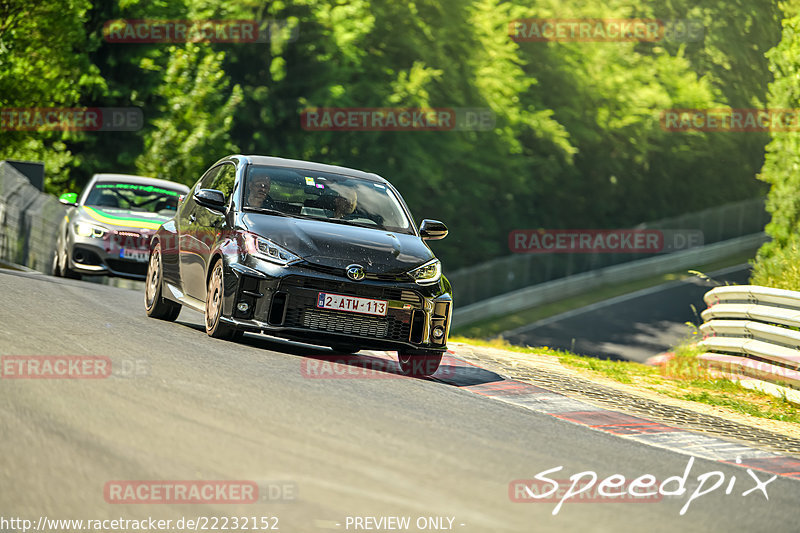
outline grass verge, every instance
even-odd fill
[[[769,248],[771,252],[758,257],[754,265],[754,269],[752,278],[753,284],[776,288],[796,291],[800,290],[800,245],[796,236],[783,249],[773,242]]]
[[[601,376],[641,390],[673,398],[711,405],[756,417],[800,424],[800,407],[785,399],[745,388],[733,381],[712,376],[699,356],[702,352],[689,340],[675,349],[675,357],[662,367],[656,367],[634,362],[606,360],[571,353],[546,347],[535,348],[515,346],[500,338],[486,340],[454,336],[452,341],[522,353],[527,353],[553,356],[564,366],[570,367],[589,376]]]

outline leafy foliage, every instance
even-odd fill
[[[190,185],[196,181],[200,170],[210,165],[208,154],[225,154],[238,152],[238,148],[232,143],[228,134],[232,124],[234,111],[242,98],[242,92],[237,84],[228,95],[229,84],[220,66],[225,53],[205,51],[198,45],[191,44],[183,48],[173,47],[169,49],[170,58],[164,76],[164,82],[155,93],[165,99],[159,117],[153,121],[154,130],[146,139],[145,150],[136,161],[137,170],[143,174],[179,182]],[[143,69],[151,68],[152,60],[143,59]]]
[[[0,0],[0,108],[66,107],[78,104],[82,94],[103,85],[98,69],[88,59],[89,40],[84,27],[90,5],[89,0],[62,0],[58,2],[43,0]],[[44,161],[47,167],[47,181],[55,190],[69,185],[70,152],[64,141],[75,135],[59,132],[44,132],[8,131],[0,127],[0,157],[10,159],[24,159]]]
[[[765,231],[773,238],[759,250],[752,279],[753,283],[800,291],[800,276],[797,271],[800,258],[800,240],[797,235],[800,229],[800,134],[796,131],[772,131],[772,141],[767,145],[765,163],[759,178],[771,185],[766,206],[773,216]],[[796,9],[793,16],[788,16],[783,22],[783,37],[779,45],[768,53],[770,69],[776,78],[769,88],[769,107],[780,109],[800,109],[800,15]]]
[[[139,172],[191,183],[218,158],[235,151],[320,161],[377,172],[397,185],[417,217],[444,219],[452,229],[449,238],[433,244],[449,270],[507,254],[508,231],[526,228],[622,227],[761,194],[763,185],[753,178],[763,162],[768,135],[664,131],[658,119],[662,110],[675,108],[760,107],[767,101],[767,86],[773,74],[788,79],[797,62],[786,36],[769,64],[764,54],[780,40],[781,6],[774,0],[565,0],[303,0],[264,2],[253,0],[127,0],[123,2],[0,0],[0,105],[7,107],[62,105],[141,107],[147,123],[140,132],[33,133],[0,131],[0,157],[45,159],[52,193],[78,188],[97,171]],[[691,42],[514,42],[507,33],[510,20],[532,17],[696,19],[704,25],[704,39]],[[486,108],[495,115],[495,126],[487,131],[306,131],[301,128],[300,113],[310,107]],[[104,40],[101,28],[110,19],[254,19],[270,30],[266,43],[115,43]],[[764,167],[764,177],[786,171],[797,156],[789,136],[771,142],[772,152],[794,154]],[[776,84],[770,94],[770,105],[794,104]]]

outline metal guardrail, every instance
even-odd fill
[[[761,232],[755,234],[732,239],[665,255],[657,256],[603,268],[535,285],[468,305],[461,305],[458,298],[454,310],[453,326],[460,327],[476,322],[516,312],[581,294],[602,287],[615,284],[634,281],[671,272],[690,269],[720,260],[745,250],[754,250],[767,241],[767,236]],[[460,293],[456,292],[457,299]]]
[[[457,306],[465,306],[548,282],[652,257],[646,254],[621,253],[617,254],[583,253],[579,254],[517,254],[496,258],[480,264],[445,272],[457,298]],[[771,218],[764,206],[765,199],[761,197],[713,207],[697,212],[640,224],[634,229],[675,230],[702,230],[704,243],[708,245],[762,232]]]
[[[745,376],[800,388],[800,292],[746,285],[718,287],[708,292],[703,298],[709,307],[701,313],[704,323],[700,328],[704,338],[698,345],[707,351],[699,357],[707,363],[709,368],[730,376]]]

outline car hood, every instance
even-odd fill
[[[269,239],[301,257],[308,262],[325,267],[344,268],[352,264],[361,264],[367,273],[386,274],[401,274],[434,258],[432,251],[418,236],[406,234],[323,221],[302,219],[254,213],[244,213],[241,220],[245,229]]]
[[[167,216],[155,213],[115,208],[106,208],[91,206],[81,206],[78,210],[78,215],[88,221],[96,222],[107,226],[127,228],[156,231],[161,224],[172,218],[171,216]]]

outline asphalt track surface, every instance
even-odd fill
[[[701,459],[694,460],[684,495],[666,497],[657,502],[624,503],[608,499],[592,503],[565,503],[554,516],[555,502],[515,503],[509,499],[509,483],[562,465],[563,470],[547,477],[562,479],[583,471],[594,471],[601,478],[620,473],[629,480],[647,473],[662,481],[685,473],[688,456],[630,441],[477,395],[458,386],[458,374],[446,380],[405,378],[396,374],[396,365],[377,351],[348,359],[350,365],[380,359],[385,369],[366,378],[314,379],[306,370],[330,356],[330,351],[249,334],[238,344],[207,338],[199,314],[185,310],[174,324],[146,318],[140,292],[35,274],[0,270],[0,356],[76,355],[109,357],[116,369],[108,379],[1,379],[0,393],[0,518],[82,519],[277,516],[282,532],[365,531],[346,526],[347,517],[408,516],[413,527],[418,517],[454,517],[452,530],[467,532],[620,531],[797,531],[800,482],[780,477],[767,484],[768,499],[758,490],[742,495],[756,484],[743,468]],[[247,504],[118,504],[105,501],[104,486],[112,480],[253,480],[264,488],[258,502]],[[698,476],[714,471],[724,476],[724,487],[693,500],[683,516],[679,513],[698,486]],[[290,486],[291,493],[270,499],[267,488]],[[487,370],[481,378],[488,383],[500,378]],[[730,495],[723,491],[732,482]]]
[[[715,286],[726,283],[747,284],[750,273],[750,265],[740,265],[709,274],[713,282],[706,281],[696,277],[685,280],[671,282],[618,297],[554,316],[503,333],[502,336],[514,345],[543,346],[572,351],[579,354],[611,359],[644,362],[652,356],[669,350],[689,336],[691,330],[685,323],[702,324],[700,314],[706,307],[703,297],[706,292]]]

